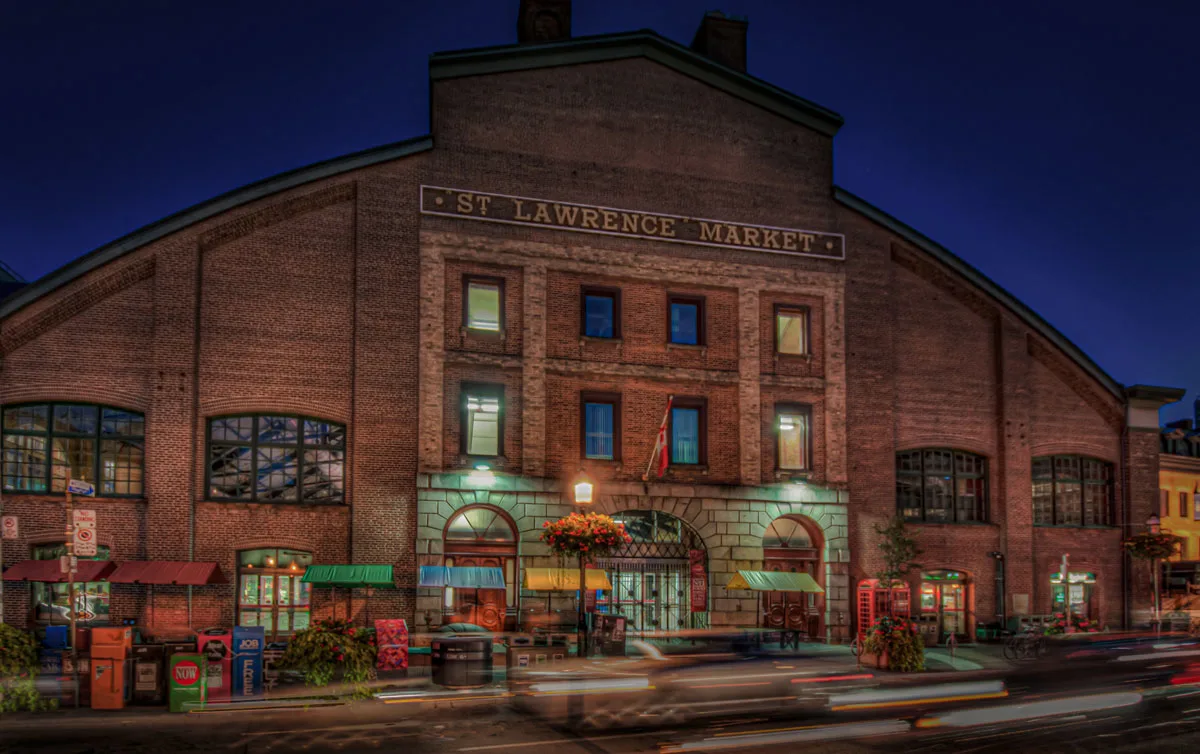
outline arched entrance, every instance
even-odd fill
[[[776,519],[768,526],[763,536],[764,571],[806,572],[820,585],[825,586],[821,557],[822,545],[819,528],[812,522],[800,516],[785,516]],[[765,592],[763,596],[763,625],[768,628],[805,632],[811,637],[824,636],[824,594],[784,592]]]
[[[473,566],[502,568],[506,589],[464,589],[446,588],[443,614],[446,621],[471,623],[492,631],[503,631],[510,608],[515,609],[517,583],[517,540],[515,527],[504,511],[486,506],[474,506],[462,509],[448,521],[444,535],[444,564],[448,566],[469,567]]]
[[[707,554],[700,536],[681,520],[667,513],[651,510],[633,510],[614,514],[613,518],[623,524],[633,541],[606,558],[599,559],[597,565],[607,571],[614,590],[598,595],[597,611],[626,616],[628,631],[635,634],[679,631],[699,626],[693,615],[707,612]],[[693,561],[703,568],[705,582],[702,596],[698,590],[693,603]]]

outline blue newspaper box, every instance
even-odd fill
[[[263,654],[265,647],[265,628],[260,626],[234,627],[232,638],[233,647],[232,694],[234,698],[256,696],[262,694],[263,678]]]
[[[43,643],[44,647],[50,649],[65,649],[69,647],[69,643],[68,626],[62,626],[54,625],[46,627]]]

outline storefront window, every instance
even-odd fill
[[[1110,525],[1112,513],[1112,465],[1099,460],[1077,456],[1045,456],[1032,459],[1034,524],[1043,525],[1084,526]]]
[[[301,581],[307,566],[312,564],[312,557],[310,553],[278,548],[269,548],[239,552],[238,626],[263,626],[268,639],[285,638],[294,632],[307,628],[309,624],[311,595],[310,585]]]
[[[1091,600],[1093,588],[1096,582],[1095,575],[1089,572],[1068,572],[1067,584],[1064,584],[1060,573],[1056,573],[1051,576],[1052,598],[1053,602],[1052,607],[1054,612],[1069,612],[1074,615],[1084,618],[1089,617]]]
[[[31,587],[31,599],[34,610],[34,620],[40,623],[53,624],[67,624],[70,620],[70,606],[69,585],[65,583],[48,583],[32,582]],[[110,611],[110,586],[108,582],[76,583],[76,597],[77,621],[82,625],[103,625],[108,622]],[[32,560],[57,560],[67,552],[64,544],[33,547]],[[78,560],[89,560],[106,561],[110,559],[109,547],[100,545],[97,549],[97,555],[91,558],[79,557]]]
[[[281,415],[245,415],[209,419],[209,442],[208,495],[210,499],[280,502],[340,503],[344,501],[345,426],[315,418]]]
[[[143,494],[144,419],[142,414],[110,407],[79,404],[39,404],[5,408],[3,412],[3,485],[6,492],[43,493],[61,493],[65,491],[67,478],[93,482],[98,496],[139,496]]]

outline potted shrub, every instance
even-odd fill
[[[916,624],[908,619],[883,616],[866,632],[863,660],[868,663],[873,662],[878,669],[902,672],[916,672],[924,670],[924,643]]]
[[[348,620],[331,619],[318,621],[309,628],[296,633],[289,642],[280,662],[282,668],[296,671],[302,674],[306,685],[317,687],[326,686],[336,678],[353,683],[360,684],[375,678],[376,658],[376,640],[373,632],[353,625]]]
[[[6,624],[0,624],[0,713],[20,711],[39,711],[57,708],[57,700],[44,698],[37,692],[36,679],[40,667],[36,643],[31,635]]]

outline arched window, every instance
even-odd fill
[[[479,543],[508,543],[515,542],[515,534],[511,526],[499,510],[486,507],[472,507],[462,511],[452,518],[447,527],[445,537],[447,541]]]
[[[314,418],[282,415],[244,415],[213,418],[208,421],[207,498],[215,500],[239,500],[263,502],[344,503],[345,425]]]
[[[805,527],[799,522],[790,518],[782,517],[774,520],[766,529],[763,539],[763,548],[770,548],[809,549],[813,547],[812,538]]]
[[[897,507],[899,512],[907,521],[922,521],[932,523],[979,523],[988,521],[987,459],[981,456],[963,451],[938,448],[928,448],[898,453],[896,459]]]
[[[1113,465],[1097,459],[1078,456],[1060,455],[1034,458],[1032,464],[1032,489],[1034,524],[1041,525],[1086,526],[1104,526],[1112,523],[1113,477]]]
[[[60,404],[36,404],[6,407],[3,411],[3,488],[8,493],[64,493],[67,477],[93,483],[98,496],[119,497],[141,496],[143,492],[144,442],[144,417],[140,413],[104,406],[64,403]]]

